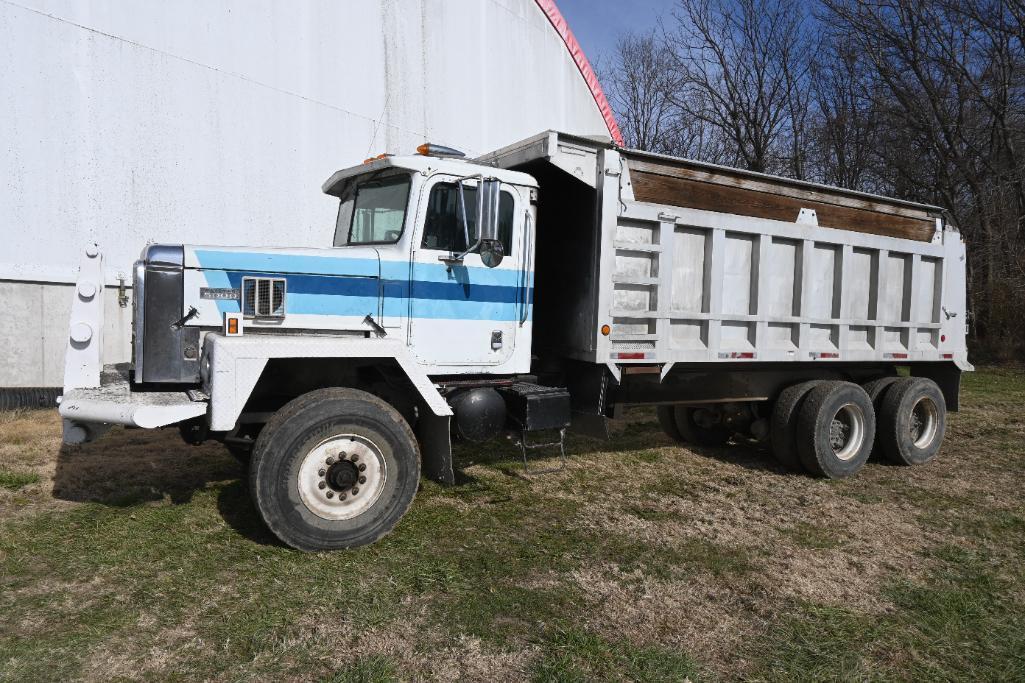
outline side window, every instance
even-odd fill
[[[347,241],[348,245],[396,243],[400,238],[403,228],[411,182],[409,175],[403,174],[370,181],[359,185],[355,195]],[[344,218],[343,214],[347,213],[344,201],[339,208],[339,221]]]
[[[464,233],[458,186],[454,183],[437,183],[431,190],[427,205],[422,247],[428,249],[462,253],[467,247]],[[510,192],[502,191],[499,203],[499,234],[507,256],[511,255],[513,230],[514,200]],[[475,221],[476,187],[464,186],[463,193],[466,209],[471,244],[476,241],[477,231]]]
[[[333,243],[334,247],[345,246],[348,244],[349,231],[352,221],[354,198],[352,195],[340,201],[336,221],[336,226]]]

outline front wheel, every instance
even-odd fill
[[[778,462],[790,471],[800,471],[803,467],[798,454],[797,439],[797,422],[799,410],[810,392],[824,382],[820,380],[812,380],[787,387],[778,397],[773,408],[770,429],[772,452]]]
[[[310,392],[288,403],[267,423],[256,441],[250,466],[250,488],[254,503],[268,528],[285,544],[304,551],[331,550],[369,544],[388,534],[409,508],[418,486],[420,470],[419,447],[407,421],[393,407],[372,394],[355,389],[333,388]]]

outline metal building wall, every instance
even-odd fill
[[[70,293],[81,247],[90,239],[99,242],[107,257],[107,286],[116,285],[147,241],[222,244],[328,245],[333,227],[335,204],[319,192],[320,183],[335,170],[381,152],[408,152],[426,139],[479,154],[551,127],[584,135],[609,135],[609,128],[562,36],[549,19],[551,0],[310,0],[302,2],[235,0],[92,0],[17,0],[0,4],[0,176],[0,297],[7,313],[0,334],[0,386],[59,386]],[[129,309],[119,308],[115,290],[108,289],[107,362],[127,359]]]

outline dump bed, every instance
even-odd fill
[[[770,362],[889,362],[948,361],[967,370],[965,244],[939,208],[616,147],[604,142],[549,131],[486,156],[483,161],[532,173],[539,181],[534,339],[539,348],[588,362],[660,364],[665,372],[675,363]]]

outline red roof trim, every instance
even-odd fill
[[[609,130],[610,135],[615,143],[622,146],[624,142],[611,107],[608,102],[599,81],[582,49],[557,6],[555,0],[536,0],[537,4],[544,13],[564,42],[587,85]]]

